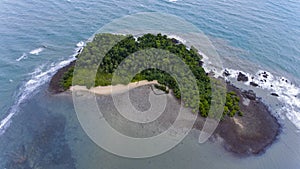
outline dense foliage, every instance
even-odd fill
[[[84,80],[77,82],[78,85],[84,85],[88,87],[97,86],[104,86],[112,84],[113,73],[123,60],[130,55],[140,51],[153,48],[167,51],[179,57],[189,68],[196,79],[199,95],[200,102],[196,102],[192,91],[185,91],[186,95],[183,99],[180,90],[176,80],[169,74],[161,70],[153,68],[147,69],[142,71],[130,80],[134,81],[149,80],[147,81],[157,80],[160,85],[156,85],[157,88],[166,91],[166,86],[171,89],[175,97],[180,98],[184,101],[185,105],[192,108],[199,107],[199,112],[203,117],[207,118],[211,102],[211,90],[210,79],[202,67],[201,57],[195,48],[187,49],[186,46],[180,43],[175,39],[171,39],[164,35],[159,34],[155,35],[150,34],[146,34],[140,37],[136,40],[132,35],[128,36],[108,34],[96,34],[93,41],[88,43],[82,52],[78,57],[78,59],[85,58],[80,61],[80,69],[78,73],[82,79],[86,79],[89,74],[88,71],[94,67],[89,66],[101,62],[98,68],[95,80],[96,81],[88,83]],[[229,116],[233,116],[238,110],[236,108],[236,104],[238,104],[238,100],[230,94],[226,99],[227,103],[225,108],[226,112]],[[67,90],[72,84],[72,80],[74,68],[70,68],[65,74],[61,82],[62,86]],[[142,55],[141,61],[133,60],[126,60],[127,66],[136,67],[143,66],[144,60],[149,58],[147,54],[151,55],[151,51]],[[155,61],[158,67],[165,64],[169,64],[169,71],[174,71],[179,63],[175,63],[165,58],[163,61]],[[119,42],[107,51],[101,50],[101,46],[106,42],[105,45],[112,43],[117,40]],[[179,76],[185,77],[187,72],[181,72]],[[126,80],[126,73],[120,77]],[[189,85],[190,81],[186,80],[186,85]],[[100,61],[101,55],[105,57]],[[153,59],[152,63],[155,62]]]
[[[239,103],[240,99],[236,94],[237,93],[232,92],[228,92],[226,96],[226,102],[224,108],[224,115],[229,115],[227,116],[233,117],[237,112],[239,116],[242,116],[243,115],[242,111],[240,111]]]

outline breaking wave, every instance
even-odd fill
[[[85,43],[80,42],[75,46],[77,46],[76,51],[74,54],[67,59],[56,63],[52,63],[48,68],[46,64],[38,66],[32,73],[29,73],[30,79],[26,82],[24,83],[20,89],[19,94],[17,95],[15,103],[11,107],[8,112],[9,112],[7,116],[3,119],[1,120],[0,125],[0,135],[2,135],[9,126],[11,122],[12,117],[19,111],[19,108],[22,103],[29,98],[34,95],[38,88],[50,81],[51,78],[58,70],[67,65],[76,59],[75,57],[82,49],[85,44]],[[43,50],[43,48],[39,48],[30,52],[30,54],[37,54]],[[20,57],[17,61],[22,59],[27,55]]]

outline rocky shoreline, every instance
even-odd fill
[[[244,91],[227,82],[227,91],[234,91],[240,98],[240,108],[243,113],[243,116],[226,117],[219,122],[218,126],[209,140],[213,142],[220,142],[226,150],[232,153],[233,155],[241,157],[245,157],[253,155],[259,155],[264,153],[270,145],[274,143],[277,139],[281,131],[281,126],[276,119],[272,114],[268,107],[262,102],[261,98],[256,97],[255,93],[251,90],[247,91]],[[202,116],[198,116],[198,118],[193,127],[198,130],[202,130],[205,120]]]
[[[72,61],[70,64],[58,70],[55,74],[51,79],[50,83],[49,84],[48,90],[53,94],[55,94],[60,93],[65,91],[65,90],[60,84],[61,79],[62,79],[65,72],[71,67],[75,65],[76,61]]]

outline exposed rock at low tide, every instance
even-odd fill
[[[215,137],[221,137],[223,141],[224,148],[229,151],[236,155],[241,157],[245,156],[261,154],[265,152],[268,147],[276,140],[278,135],[280,132],[280,125],[275,117],[271,115],[271,113],[268,108],[260,99],[250,100],[249,104],[245,105],[243,103],[245,98],[243,96],[245,92],[243,92],[239,89],[233,86],[229,85],[227,90],[236,92],[241,99],[240,106],[241,111],[244,112],[243,116],[227,117],[220,122],[215,133]],[[250,94],[254,91],[248,91],[245,93]]]
[[[227,69],[225,69],[223,73],[224,76],[226,77],[231,75]]]
[[[254,82],[250,82],[250,85],[255,87],[260,86],[258,84]]]
[[[242,94],[243,96],[251,100],[255,100],[256,99],[256,95],[253,90],[249,90],[247,91],[243,91]]]
[[[177,39],[173,38],[171,39],[174,44],[178,44],[179,42]]]
[[[241,81],[245,82],[248,81],[248,77],[244,74],[240,72],[239,73],[237,79],[237,81]]]
[[[272,96],[278,97],[280,96],[276,93],[271,93]]]

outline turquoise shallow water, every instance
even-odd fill
[[[0,104],[0,119],[4,119],[10,113],[16,113],[16,120],[12,119],[11,127],[18,131],[20,119],[18,121],[18,116],[26,115],[33,111],[44,111],[44,107],[34,107],[31,100],[35,100],[37,105],[42,104],[52,97],[43,95],[43,103],[35,94],[43,91],[52,75],[57,69],[68,63],[61,61],[72,60],[77,42],[86,40],[101,27],[115,19],[131,14],[142,12],[162,12],[171,14],[181,17],[187,21],[192,23],[209,36],[224,60],[225,67],[242,70],[254,74],[260,69],[269,71],[278,78],[284,76],[296,85],[289,88],[297,91],[289,93],[288,99],[282,98],[281,102],[296,102],[291,105],[286,105],[285,111],[290,111],[290,119],[293,123],[287,122],[287,132],[284,136],[288,140],[299,140],[294,125],[298,124],[300,120],[299,100],[289,97],[297,94],[300,76],[300,19],[300,3],[296,0],[287,1],[283,0],[275,1],[276,0],[250,1],[229,0],[219,1],[211,0],[207,1],[203,0],[196,1],[190,0],[171,2],[167,0],[149,1],[136,0],[122,1],[95,1],[64,0],[36,1],[18,0],[14,1],[2,0],[0,4],[0,83],[1,87]],[[295,151],[298,156],[300,152],[284,146],[281,150],[288,152]],[[296,157],[289,159],[291,168],[296,168],[295,163]],[[50,103],[54,108],[58,102]],[[5,134],[6,141],[10,134]],[[52,108],[49,112],[56,111]],[[68,110],[62,108],[62,112]],[[32,136],[28,134],[28,140]],[[4,147],[4,141],[0,146]],[[22,108],[27,106],[27,110]]]

